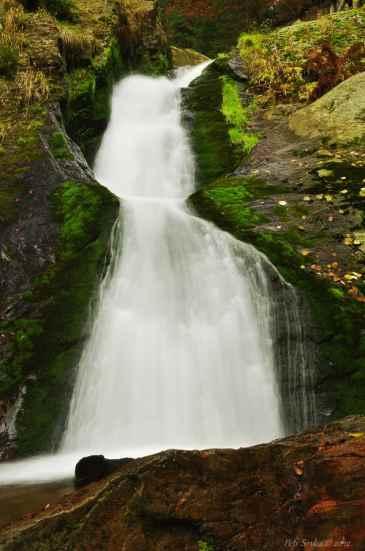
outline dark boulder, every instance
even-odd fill
[[[123,465],[133,461],[133,459],[127,458],[111,460],[106,458],[102,455],[92,455],[80,459],[76,465],[75,470],[75,486],[80,487],[99,480],[109,475]]]

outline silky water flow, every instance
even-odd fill
[[[102,141],[95,163],[96,178],[121,200],[120,216],[113,233],[111,260],[107,273],[100,286],[98,302],[80,363],[63,440],[58,454],[28,460],[16,471],[17,463],[4,465],[0,477],[2,483],[57,479],[71,475],[76,459],[87,453],[102,453],[111,457],[138,456],[168,448],[240,447],[271,440],[285,434],[280,387],[280,371],[276,366],[274,339],[277,316],[270,282],[273,272],[293,298],[291,308],[284,307],[284,318],[292,343],[294,325],[299,341],[301,328],[294,291],[282,279],[263,254],[196,216],[185,204],[186,198],[195,190],[194,159],[187,132],[182,123],[181,90],[198,77],[209,62],[193,68],[179,70],[174,79],[131,75],[116,85],[113,93],[111,119]],[[313,421],[314,400],[302,395],[311,370],[305,369],[305,352],[301,343],[286,349],[296,363],[287,369],[292,382],[293,415],[299,409],[302,425]]]

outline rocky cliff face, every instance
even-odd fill
[[[67,410],[67,404],[72,385],[74,369],[87,333],[87,320],[90,305],[105,267],[111,230],[119,208],[118,202],[107,190],[97,183],[85,158],[92,160],[109,116],[110,95],[113,82],[132,66],[144,66],[145,72],[159,72],[169,67],[169,53],[165,37],[152,2],[138,3],[138,16],[130,2],[107,2],[95,0],[89,4],[76,0],[72,3],[72,17],[68,20],[57,18],[44,10],[25,11],[18,2],[8,3],[2,17],[2,34],[0,42],[0,167],[1,175],[0,198],[0,272],[1,276],[0,339],[0,397],[1,401],[0,424],[2,457],[25,455],[50,449],[57,441]],[[142,47],[143,56],[136,51]]]
[[[5,551],[50,549],[54,551],[77,550],[111,550],[139,551],[176,549],[190,551],[276,551],[286,549],[313,551],[318,548],[329,550],[340,548],[363,551],[365,535],[363,522],[365,479],[365,418],[352,418],[293,437],[250,448],[235,450],[169,451],[127,463],[111,476],[73,494],[36,516],[5,529],[0,535],[1,548]]]

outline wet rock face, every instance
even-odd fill
[[[30,521],[24,521],[2,532],[0,542],[4,550],[38,550],[42,548],[56,550],[119,550],[121,541],[125,551],[213,549],[217,551],[267,550],[274,551],[287,548],[314,551],[320,542],[323,549],[347,548],[356,551],[363,551],[365,539],[363,520],[365,480],[365,417],[352,417],[326,427],[264,445],[238,450],[168,451],[124,465],[108,479],[83,489],[64,502],[44,512]]]

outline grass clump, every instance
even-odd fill
[[[256,135],[247,131],[249,121],[250,109],[243,106],[240,96],[238,85],[233,79],[225,76],[223,79],[222,112],[229,126],[229,135],[231,140],[234,145],[240,146],[245,154],[249,155],[259,141],[259,137]]]
[[[89,62],[96,51],[96,43],[94,38],[90,35],[83,33],[79,30],[76,30],[70,27],[63,25],[60,29],[60,45],[68,68],[74,68],[80,65],[84,62],[85,63]]]
[[[263,102],[282,100],[306,101],[315,99],[346,78],[365,69],[365,7],[319,17],[321,18],[313,21],[299,21],[287,27],[265,34],[241,35],[238,44],[240,54],[246,65],[252,86]]]
[[[50,90],[48,79],[43,72],[32,67],[28,67],[26,70],[18,73],[15,80],[18,92],[19,103],[25,106],[29,106],[35,102],[43,102],[47,100],[49,96]]]

